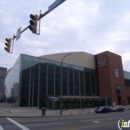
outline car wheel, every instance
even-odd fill
[[[118,112],[118,110],[115,111]]]

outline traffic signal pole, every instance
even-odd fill
[[[39,15],[38,21],[49,13],[47,10],[43,15],[42,13],[40,17]],[[26,28],[21,31],[21,34],[28,29],[30,25],[29,24]],[[12,38],[15,39],[17,37],[15,36]]]
[[[61,4],[65,1],[67,0],[57,0],[50,6],[49,6],[48,10],[44,13],[39,16],[38,21],[41,19],[45,16],[52,11]],[[25,31],[31,26],[29,24],[26,28],[21,31],[21,34]],[[16,37],[17,36],[13,36],[13,41]]]

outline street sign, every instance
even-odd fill
[[[49,6],[48,9],[49,12],[56,8],[58,6],[66,0],[57,0]]]
[[[21,36],[21,27],[17,29],[16,38],[17,41]]]

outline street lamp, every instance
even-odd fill
[[[65,57],[69,56],[70,55],[72,54],[70,53],[68,54],[67,54],[62,58],[61,63],[61,81],[60,94],[60,114],[62,117],[62,63]]]

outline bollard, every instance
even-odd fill
[[[70,115],[72,115],[72,110],[70,110]]]

